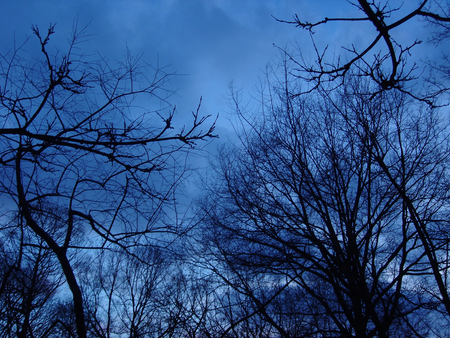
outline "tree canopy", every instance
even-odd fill
[[[449,36],[449,3],[441,0],[421,0],[416,5],[360,0],[346,3],[361,14],[351,17],[332,16],[310,23],[305,15],[295,14],[292,20],[276,19],[311,33],[316,60],[306,61],[303,50],[280,49],[280,58],[268,65],[253,111],[241,102],[241,92],[231,86],[231,102],[237,121],[238,142],[223,144],[202,184],[203,194],[192,209],[180,216],[180,189],[191,170],[188,156],[201,153],[201,142],[215,138],[215,121],[202,113],[200,104],[187,114],[175,110],[170,68],[153,67],[126,51],[123,61],[112,63],[99,54],[83,53],[86,30],[75,30],[65,48],[52,48],[54,25],[44,32],[33,25],[33,37],[0,57],[0,191],[2,203],[0,229],[0,336],[5,337],[362,337],[450,337],[449,253],[450,235],[450,129],[448,113],[448,59],[417,58],[415,52],[421,43],[443,48]],[[343,49],[343,53],[331,58],[318,47],[315,30],[344,22],[356,26],[366,22],[374,37]],[[427,41],[402,42],[399,32],[414,20],[434,32]]]

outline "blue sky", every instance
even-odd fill
[[[226,115],[230,112],[227,95],[229,82],[233,81],[237,88],[243,88],[245,93],[252,93],[267,63],[274,60],[278,52],[274,45],[282,47],[297,42],[305,56],[312,52],[308,33],[293,26],[277,22],[272,16],[289,21],[296,12],[302,19],[313,21],[335,16],[346,17],[354,15],[358,11],[345,0],[142,0],[70,0],[51,1],[47,0],[0,0],[2,7],[0,14],[0,30],[2,34],[1,53],[13,46],[14,39],[19,42],[31,35],[31,24],[38,25],[43,31],[52,23],[56,23],[56,33],[52,40],[53,45],[63,50],[75,20],[80,27],[88,24],[87,33],[91,35],[84,47],[97,50],[111,60],[119,60],[124,56],[127,46],[133,55],[143,55],[143,59],[154,64],[159,60],[160,65],[170,65],[169,69],[183,75],[172,79],[172,89],[177,89],[177,95],[172,100],[181,115],[196,109],[201,95],[203,99],[202,110],[203,114],[220,114],[218,133],[226,134],[232,130],[227,127]],[[339,54],[343,44],[363,44],[367,37],[375,33],[369,24],[329,24],[317,29],[315,36],[320,47],[330,43],[330,51]],[[405,9],[416,1],[410,0],[404,5]],[[399,35],[408,35],[410,31],[398,31]],[[226,135],[220,135],[222,140],[226,140]]]
[[[80,27],[88,24],[87,33],[91,35],[85,47],[97,50],[111,60],[120,60],[128,47],[133,55],[143,55],[143,59],[153,64],[170,65],[171,70],[184,75],[176,77],[172,82],[173,89],[178,89],[172,103],[177,105],[179,111],[196,109],[201,95],[203,99],[202,112],[206,114],[220,114],[223,118],[228,110],[227,88],[231,80],[238,87],[249,93],[256,86],[266,64],[276,57],[277,51],[273,44],[283,47],[297,40],[308,39],[308,34],[292,26],[276,22],[272,15],[282,19],[291,19],[294,12],[309,18],[321,18],[320,7],[312,1],[286,0],[132,0],[125,1],[111,0],[74,0],[68,1],[24,0],[10,1],[2,0],[2,10],[0,14],[0,30],[2,34],[1,52],[12,47],[14,39],[19,43],[31,34],[31,24],[38,25],[43,31],[52,23],[56,23],[56,33],[51,42],[63,50],[75,20]],[[329,4],[334,1],[325,1]]]
[[[267,64],[274,61],[279,54],[279,49],[273,46],[283,47],[296,45],[306,57],[314,57],[308,32],[287,24],[277,22],[272,16],[289,21],[295,13],[302,19],[312,22],[328,17],[349,17],[359,15],[357,9],[344,0],[128,0],[58,0],[0,0],[0,28],[1,36],[0,53],[4,53],[31,35],[31,24],[38,25],[43,32],[52,24],[56,23],[56,34],[52,37],[51,45],[64,51],[75,21],[81,27],[88,25],[87,30],[89,37],[82,46],[85,53],[97,51],[112,61],[123,59],[127,49],[134,55],[142,55],[142,59],[152,64],[170,65],[169,70],[183,75],[174,77],[169,88],[178,91],[171,99],[171,103],[177,106],[177,119],[189,123],[192,111],[196,110],[199,100],[203,97],[201,115],[219,115],[216,132],[220,136],[207,146],[207,150],[213,153],[220,144],[235,139],[235,131],[229,120],[233,120],[228,89],[231,80],[244,94],[244,104],[250,101],[249,108],[258,106],[251,98]],[[342,46],[356,45],[362,49],[377,32],[369,23],[330,23],[316,29],[314,37],[320,49],[329,44],[330,55],[342,54]],[[426,30],[415,20],[392,32],[398,40],[405,44],[412,42],[415,37],[426,38]],[[404,14],[415,4],[416,0],[390,0],[393,5],[404,3],[402,10],[397,16]],[[417,46],[414,56],[422,56],[421,52],[436,53],[428,44]],[[193,167],[208,167],[208,160],[204,157],[193,157]],[[186,193],[191,198],[199,193],[197,185],[188,185]],[[39,54],[39,47],[36,42],[27,45],[27,50]],[[200,177],[193,175],[196,182]]]

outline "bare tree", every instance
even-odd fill
[[[247,297],[255,311],[283,337],[298,336],[380,337],[399,336],[446,336],[449,318],[448,249],[448,205],[450,189],[448,182],[449,138],[448,119],[436,106],[445,102],[443,94],[448,92],[448,67],[427,61],[437,73],[431,77],[427,70],[407,60],[420,40],[406,46],[395,40],[393,32],[412,19],[424,18],[438,31],[433,41],[439,43],[448,38],[449,6],[441,1],[421,1],[414,10],[391,21],[399,8],[392,8],[391,2],[357,1],[354,5],[364,14],[360,18],[327,18],[316,23],[308,23],[295,16],[293,21],[284,21],[312,31],[316,27],[333,21],[370,22],[376,30],[375,38],[363,48],[353,46],[334,63],[314,46],[318,57],[313,66],[284,49],[280,68],[273,71],[260,95],[260,107],[254,115],[241,111],[238,92],[233,94],[237,114],[243,122],[240,147],[224,147],[219,157],[218,183],[211,186],[209,198],[203,201],[204,249],[216,264],[209,267],[238,293]],[[287,306],[286,299],[301,306]]]
[[[38,238],[22,224],[16,225],[17,217],[8,224],[3,224],[2,230],[1,255],[1,284],[0,301],[1,305],[0,318],[0,335],[4,337],[15,336],[13,337],[48,336],[58,324],[52,314],[58,306],[59,300],[64,298],[58,292],[62,284],[62,275],[54,256],[47,248],[42,239]],[[42,223],[47,223],[41,219]]]
[[[395,39],[395,32],[405,27],[407,22],[419,19],[427,22],[430,29],[430,38],[428,42],[439,46],[449,38],[450,8],[448,1],[434,0],[419,1],[412,10],[406,13],[402,12],[403,6],[395,7],[391,1],[380,2],[360,0],[357,3],[350,3],[362,13],[362,17],[336,18],[329,18],[313,23],[301,20],[296,14],[290,23],[313,32],[314,28],[330,22],[351,22],[355,25],[359,22],[370,22],[377,32],[374,39],[363,48],[352,47],[346,50],[350,59],[341,58],[335,63],[327,63],[325,55],[318,52],[316,66],[308,66],[304,61],[298,62],[291,58],[296,63],[296,69],[293,73],[301,79],[314,83],[312,90],[327,91],[331,88],[323,84],[338,80],[337,85],[344,84],[355,75],[369,79],[375,83],[367,94],[366,99],[372,99],[384,91],[394,89],[411,97],[419,102],[423,102],[432,107],[439,104],[448,105],[448,97],[442,94],[448,93],[448,56],[444,48],[442,61],[424,59],[422,64],[408,60],[418,44],[424,42],[417,39],[409,46]],[[440,227],[436,230],[423,220],[414,203],[414,196],[410,195],[405,181],[409,181],[410,172],[405,172],[409,160],[403,147],[411,140],[405,140],[406,131],[399,129],[406,127],[397,121],[398,142],[394,150],[397,166],[387,162],[386,154],[391,153],[386,148],[379,139],[379,133],[362,118],[355,125],[369,135],[374,148],[373,156],[378,165],[383,169],[383,173],[392,183],[403,200],[421,241],[438,289],[439,298],[445,306],[445,312],[450,315],[450,298],[446,284],[447,267],[441,263],[441,256],[446,258],[445,250],[447,239],[447,229]],[[440,149],[442,140],[447,137],[447,131],[441,131],[440,137],[433,133],[431,142],[425,132],[416,138],[422,137],[421,144],[415,143],[417,149],[428,149],[422,153],[433,152],[434,157],[429,164],[434,167],[443,162],[443,153],[436,154],[434,149]],[[433,109],[430,114],[424,113],[422,117],[424,125],[432,125],[436,129],[436,113]],[[292,95],[300,95],[301,91],[296,90]],[[383,45],[378,49],[379,43]]]
[[[0,130],[1,194],[5,209],[18,212],[23,223],[56,257],[72,294],[78,337],[86,337],[86,321],[84,316],[83,297],[75,274],[73,257],[75,250],[96,248],[101,249],[113,244],[126,251],[132,246],[155,243],[150,235],[160,232],[177,232],[177,224],[166,227],[173,212],[167,209],[173,199],[175,190],[186,170],[185,157],[197,142],[213,137],[214,123],[205,127],[206,117],[200,117],[198,108],[193,114],[191,125],[174,131],[175,110],[166,102],[171,93],[166,87],[171,75],[163,69],[142,65],[139,59],[127,55],[125,62],[112,66],[104,58],[84,56],[80,44],[84,38],[84,30],[74,32],[66,52],[52,52],[48,44],[55,30],[52,25],[44,35],[34,26],[33,33],[39,43],[40,55],[33,53],[28,58],[23,45],[0,57],[0,95],[2,124]],[[57,220],[60,227],[55,234],[40,221],[43,216]],[[58,206],[58,213],[48,206]],[[80,241],[79,233],[86,236]],[[157,109],[147,108],[155,104]]]
[[[81,274],[80,282],[86,302],[87,319],[89,323],[88,328],[90,335],[96,337],[112,337],[125,335],[131,337],[201,337],[203,333],[211,331],[211,322],[213,301],[211,284],[198,273],[194,273],[191,268],[164,250],[148,247],[144,248],[140,247],[133,251],[133,255],[117,252],[104,251],[100,256],[89,260],[89,267]]]
[[[86,301],[86,311],[90,334],[96,337],[109,337],[125,335],[135,337],[159,336],[159,330],[166,320],[163,315],[163,294],[170,276],[171,270],[169,266],[161,256],[160,250],[148,247],[133,249],[133,256],[123,252],[104,251],[97,257],[90,256],[89,264],[81,274],[80,282]]]
[[[315,29],[321,25],[348,22],[354,23],[356,29],[362,23],[371,23],[373,30],[373,38],[369,39],[364,46],[343,46],[344,53],[338,56],[336,60],[330,60],[327,54],[327,47],[322,51],[313,43],[317,58],[314,63],[310,63],[301,58],[291,57],[296,66],[292,73],[310,85],[307,90],[303,89],[291,94],[296,95],[308,92],[329,84],[335,87],[340,85],[348,74],[358,74],[371,79],[376,85],[372,90],[372,97],[381,91],[395,89],[432,106],[438,104],[442,93],[448,92],[449,86],[443,77],[436,78],[433,73],[442,71],[446,61],[439,65],[434,64],[431,68],[431,73],[425,69],[424,65],[419,66],[416,62],[408,61],[412,53],[422,41],[417,38],[410,44],[405,44],[395,38],[397,32],[406,27],[406,23],[413,22],[420,26],[420,19],[427,20],[434,29],[435,35],[433,41],[438,44],[448,37],[450,18],[449,4],[445,1],[435,0],[422,0],[411,10],[405,13],[401,3],[397,8],[393,1],[379,1],[359,0],[355,2],[348,1],[349,5],[356,7],[360,12],[362,16],[354,17],[328,17],[316,22],[309,22],[301,18],[296,13],[293,20],[277,20],[305,29],[310,32],[312,38]]]
[[[341,337],[425,336],[431,331],[438,335],[445,333],[438,321],[449,322],[446,313],[447,274],[446,237],[437,234],[448,227],[449,186],[445,178],[448,174],[449,148],[448,124],[439,111],[419,104],[401,91],[383,91],[373,96],[377,88],[363,79],[347,77],[345,86],[336,91],[318,91],[308,96],[292,95],[299,86],[298,79],[292,74],[288,58],[281,73],[275,73],[262,94],[262,107],[254,117],[240,111],[238,94],[234,95],[237,112],[244,124],[240,147],[226,147],[219,156],[218,183],[212,185],[210,198],[204,202],[204,249],[222,265],[215,271],[223,276],[230,270],[237,280],[224,277],[235,289],[248,296],[257,311],[282,337],[319,335]],[[298,297],[291,301],[302,303],[297,307],[281,306],[287,297]],[[257,281],[265,281],[265,290]]]

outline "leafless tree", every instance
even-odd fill
[[[91,337],[109,337],[125,335],[131,337],[159,336],[159,330],[166,319],[161,315],[163,311],[163,293],[166,286],[164,280],[170,276],[169,265],[163,261],[158,250],[149,247],[145,249],[139,248],[133,251],[134,256],[123,252],[104,251],[97,257],[90,257],[89,264],[81,273],[80,282],[85,298],[88,325]]]
[[[132,255],[105,251],[94,260],[90,259],[89,267],[81,274],[80,281],[81,287],[85,296],[88,327],[91,336],[98,337],[112,337],[125,335],[131,337],[158,337],[162,338],[175,337],[201,337],[203,333],[211,331],[211,311],[213,306],[211,285],[201,274],[192,272],[192,268],[160,249],[147,247],[137,249]]]
[[[442,93],[448,92],[449,85],[444,77],[435,77],[433,73],[440,72],[445,68],[445,62],[433,65],[430,72],[422,65],[408,60],[420,44],[424,42],[417,38],[411,44],[406,44],[396,38],[398,32],[406,28],[408,23],[413,22],[419,27],[424,27],[423,21],[428,21],[435,35],[432,41],[438,45],[448,36],[450,20],[449,2],[437,0],[420,0],[411,11],[403,10],[404,4],[395,5],[393,1],[379,1],[359,0],[354,2],[348,1],[349,5],[357,8],[362,16],[354,17],[328,17],[316,22],[309,22],[295,14],[293,20],[278,20],[282,22],[292,24],[310,32],[312,37],[316,28],[323,25],[347,22],[354,24],[354,29],[359,29],[363,23],[370,23],[373,30],[372,36],[364,46],[343,46],[344,53],[332,61],[327,54],[327,48],[321,50],[313,43],[317,57],[313,63],[309,63],[304,59],[291,56],[296,65],[293,74],[311,85],[291,94],[299,95],[330,84],[334,87],[341,85],[347,74],[357,74],[371,79],[377,85],[372,88],[372,97],[381,91],[395,89],[432,106],[447,103],[440,101]]]
[[[173,201],[175,190],[187,169],[184,163],[187,153],[195,147],[197,142],[213,137],[214,123],[205,126],[206,117],[200,117],[198,109],[193,112],[191,125],[176,130],[175,110],[167,102],[171,92],[166,87],[172,74],[166,73],[164,68],[152,68],[127,54],[125,61],[114,66],[101,57],[85,55],[79,42],[83,42],[85,30],[75,31],[65,52],[52,51],[50,40],[54,33],[54,25],[44,34],[35,26],[33,32],[39,44],[40,54],[34,53],[27,55],[25,44],[0,57],[0,101],[1,105],[0,148],[1,181],[0,192],[5,210],[18,213],[23,225],[43,241],[46,250],[51,251],[58,261],[72,295],[78,337],[86,337],[86,322],[84,314],[83,298],[74,270],[74,253],[78,250],[97,248],[101,249],[113,244],[125,251],[136,245],[155,244],[151,235],[160,232],[177,232],[177,224],[166,227],[174,213],[166,207]],[[44,217],[56,219],[60,227],[55,234],[40,221]],[[86,236],[80,240],[80,233]]]
[[[292,95],[299,86],[298,79],[291,71],[291,60],[285,59],[281,74],[278,69],[261,95],[262,105],[255,116],[241,111],[238,94],[234,94],[237,112],[244,124],[239,147],[225,147],[219,155],[218,183],[212,185],[210,196],[203,204],[204,216],[204,250],[221,265],[215,271],[223,276],[230,272],[239,279],[224,277],[235,289],[248,296],[257,311],[282,337],[301,336],[363,337],[422,336],[446,333],[439,321],[447,323],[448,261],[446,253],[447,236],[442,234],[448,228],[449,186],[447,182],[449,154],[449,136],[448,123],[439,110],[420,103],[400,91],[382,91],[373,96],[376,86],[360,77],[347,77],[345,85],[335,91],[320,90],[308,96]],[[291,298],[300,306],[291,308],[281,300]],[[265,281],[265,290],[261,285],[258,280]]]
[[[62,275],[54,256],[47,250],[43,240],[34,236],[23,224],[18,226],[14,223],[18,220],[13,218],[10,224],[3,224],[1,248],[1,284],[0,301],[1,305],[0,318],[0,336],[5,337],[33,337],[37,336],[46,337],[53,332],[58,323],[52,315],[58,306],[59,301],[57,295],[62,282]]]
[[[330,89],[323,83],[337,81],[345,86],[347,80],[355,75],[372,80],[376,86],[371,86],[366,99],[372,99],[384,91],[394,89],[411,97],[419,102],[423,102],[432,107],[438,104],[448,105],[448,97],[443,95],[450,87],[448,83],[449,74],[447,50],[443,49],[443,59],[440,61],[427,59],[427,52],[422,64],[408,60],[414,52],[416,45],[426,41],[415,40],[411,45],[406,45],[395,38],[395,33],[405,27],[407,22],[416,20],[416,25],[420,25],[419,19],[428,23],[430,38],[427,42],[439,46],[450,37],[450,5],[448,1],[434,0],[421,0],[406,14],[403,10],[403,5],[395,6],[391,0],[382,2],[359,0],[355,3],[349,2],[362,13],[362,17],[336,18],[329,18],[313,23],[301,20],[296,14],[290,23],[313,32],[315,28],[330,22],[351,22],[355,25],[359,22],[370,22],[376,32],[374,39],[363,48],[352,47],[346,50],[351,54],[349,59],[340,58],[336,63],[327,64],[324,53],[318,53],[316,66],[309,66],[303,62],[298,62],[291,58],[296,65],[296,70],[292,72],[301,79],[314,83],[313,90],[326,91]],[[441,227],[437,230],[427,224],[418,213],[407,187],[404,182],[410,179],[405,171],[409,160],[404,153],[403,146],[408,143],[399,135],[397,144],[392,143],[391,147],[395,147],[397,166],[385,162],[386,154],[391,152],[379,143],[378,133],[362,119],[358,122],[358,128],[363,129],[370,136],[373,143],[375,160],[386,176],[394,185],[409,212],[423,246],[437,286],[439,297],[445,306],[445,312],[450,315],[450,298],[445,280],[448,269],[441,262],[440,256],[446,257],[445,250],[441,251],[447,244],[447,229]],[[429,165],[436,166],[442,162],[443,155],[434,153],[435,149],[440,149],[441,141],[446,138],[447,132],[442,130],[440,137],[434,134],[431,141],[421,138],[421,144],[415,143],[417,149],[429,149],[437,157],[432,159]],[[436,129],[436,113],[433,109],[430,114],[424,113],[422,117],[424,126],[432,125]],[[397,133],[403,136],[407,133],[399,128],[406,127],[397,122]],[[292,95],[299,95],[302,91],[296,90]],[[424,132],[420,137],[429,138]],[[406,167],[401,169],[400,162]],[[377,47],[380,43],[384,47]]]

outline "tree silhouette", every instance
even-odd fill
[[[260,316],[282,337],[327,336],[332,337],[447,336],[450,311],[448,273],[448,216],[450,187],[447,183],[450,139],[448,120],[440,106],[446,104],[448,89],[448,66],[437,62],[411,63],[408,59],[421,41],[405,45],[395,39],[395,32],[414,19],[423,18],[436,31],[431,42],[439,44],[448,38],[449,6],[445,1],[422,1],[409,13],[403,14],[388,1],[378,2],[362,0],[351,4],[362,13],[362,17],[328,18],[311,24],[295,15],[293,21],[283,21],[311,31],[328,23],[346,21],[356,26],[360,22],[369,22],[375,29],[375,37],[364,46],[352,46],[332,61],[314,44],[317,59],[311,64],[302,59],[302,51],[283,50],[277,67],[270,67],[259,94],[259,105],[255,112],[243,111],[239,92],[231,91],[236,113],[241,124],[240,145],[224,147],[218,157],[216,182],[211,183],[208,196],[202,202],[202,250],[207,253],[206,266],[249,303],[249,316]],[[234,322],[248,319],[244,314]]]
[[[33,53],[27,58],[25,44],[1,56],[1,75],[0,95],[2,122],[0,133],[1,194],[4,205],[11,215],[19,215],[19,222],[43,241],[43,250],[49,250],[55,255],[72,294],[78,337],[86,337],[86,322],[84,317],[83,298],[74,270],[75,251],[94,248],[103,249],[113,244],[126,251],[132,246],[153,244],[149,235],[158,232],[176,232],[177,223],[168,228],[160,220],[171,216],[167,206],[172,203],[174,193],[186,169],[184,157],[196,146],[196,142],[213,137],[214,123],[205,127],[206,117],[200,117],[198,108],[193,114],[190,126],[174,130],[176,111],[167,104],[171,93],[166,87],[172,74],[166,73],[164,68],[150,68],[128,54],[123,62],[114,67],[104,58],[84,55],[79,44],[85,37],[85,30],[75,31],[65,52],[50,52],[49,43],[54,31],[52,25],[44,35],[33,25],[33,32],[39,43],[40,55]],[[58,228],[49,227],[41,222],[42,218],[53,219]],[[148,108],[156,104],[156,109]],[[79,241],[80,234],[85,236]]]
[[[327,17],[317,22],[310,22],[303,20],[296,14],[293,20],[277,20],[309,31],[313,37],[314,29],[327,23],[344,22],[352,22],[357,29],[359,23],[369,22],[375,31],[372,38],[363,46],[357,46],[343,47],[345,52],[334,61],[330,61],[326,55],[327,47],[322,51],[314,44],[316,59],[314,63],[308,63],[303,60],[292,57],[296,65],[292,72],[299,78],[310,84],[307,90],[303,89],[292,94],[298,95],[304,93],[313,91],[328,84],[339,86],[347,75],[358,74],[372,80],[377,86],[372,88],[372,97],[384,90],[397,90],[432,106],[440,104],[441,94],[448,92],[449,86],[444,76],[436,77],[433,73],[445,71],[445,61],[439,65],[432,65],[430,73],[416,63],[408,60],[417,45],[424,42],[416,38],[411,44],[406,45],[396,39],[396,32],[409,22],[420,19],[427,20],[432,26],[436,28],[434,42],[438,44],[448,37],[450,18],[449,4],[444,1],[422,0],[410,11],[397,17],[396,16],[402,9],[403,5],[397,7],[389,1],[378,1],[359,0],[355,2],[347,2],[362,12],[360,17]]]
[[[439,232],[448,227],[447,213],[450,189],[447,182],[450,140],[447,122],[438,110],[419,104],[408,95],[397,91],[383,91],[372,97],[373,85],[364,79],[347,77],[345,86],[332,92],[324,91],[305,96],[291,95],[298,85],[287,58],[283,74],[276,73],[262,95],[263,105],[256,115],[249,116],[240,110],[238,94],[235,95],[236,110],[244,124],[239,147],[225,147],[219,156],[218,183],[211,186],[209,198],[203,204],[203,249],[219,267],[210,267],[238,292],[245,295],[255,309],[282,337],[321,335],[337,337],[355,337],[423,336],[432,328],[438,335],[441,328],[434,321],[448,322],[447,303],[447,280],[448,260],[445,254],[447,237]],[[287,299],[302,304],[291,308],[281,299]],[[290,320],[297,320],[295,326],[288,325]]]

